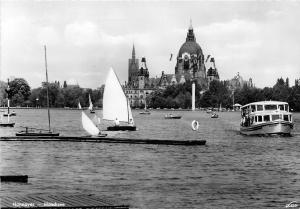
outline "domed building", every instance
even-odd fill
[[[194,34],[192,25],[190,25],[187,35],[185,43],[183,43],[179,50],[177,57],[177,62],[175,68],[175,74],[177,78],[182,78],[180,77],[184,76],[185,80],[189,80],[194,79],[203,87],[205,88],[207,87],[207,83],[206,70],[204,62],[204,55],[202,50],[200,46],[196,41],[195,35]]]

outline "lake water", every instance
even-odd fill
[[[203,139],[207,140],[207,146],[185,146],[130,144],[114,144],[74,142],[0,142],[1,148],[1,174],[25,174],[30,176],[28,184],[6,183],[1,183],[1,194],[21,195],[32,194],[71,194],[78,193],[93,194],[123,203],[128,204],[133,208],[259,208],[285,208],[286,204],[296,200],[300,206],[300,114],[295,112],[294,117],[295,126],[292,137],[248,137],[239,134],[240,112],[219,112],[219,118],[213,120],[206,112],[175,111],[184,117],[179,120],[165,120],[164,116],[168,111],[153,111],[151,115],[140,115],[137,111],[133,111],[135,122],[139,130],[135,132],[127,132],[108,134],[117,137],[152,139],[173,139],[188,140]],[[51,110],[51,116],[52,126],[63,135],[87,135],[81,127],[81,112],[76,110]],[[13,118],[16,122],[16,128],[0,128],[1,136],[13,135],[24,126],[47,128],[47,110],[16,110],[17,116]],[[200,122],[199,131],[192,131],[191,123],[195,119]],[[102,129],[108,123],[103,121]],[[101,111],[97,111],[97,115],[101,116]]]

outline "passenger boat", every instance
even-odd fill
[[[264,101],[260,102],[256,102],[245,105],[241,107],[241,116],[240,133],[247,135],[267,135],[271,134],[290,135],[291,131],[293,128],[293,121],[292,114],[289,110],[289,106],[287,102],[273,101]]]

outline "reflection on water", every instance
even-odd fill
[[[96,194],[100,196],[118,200],[137,208],[265,208],[269,207],[282,208],[291,201],[299,201],[300,187],[300,129],[300,114],[294,114],[295,122],[294,137],[246,137],[239,134],[240,113],[219,113],[219,119],[212,119],[209,114],[202,112],[178,112],[184,117],[180,120],[164,120],[164,111],[153,111],[151,115],[140,115],[134,111],[135,122],[139,130],[135,132],[121,132],[115,133],[117,137],[153,139],[207,139],[207,146],[179,146],[93,143],[47,142],[0,142],[1,148],[1,173],[10,174],[26,174],[30,176],[28,184],[5,183],[1,185],[1,194],[11,194],[15,195],[26,194],[77,193]],[[63,135],[86,135],[81,126],[80,111],[52,110],[51,114],[53,127]],[[16,129],[0,129],[0,135],[12,135],[23,126],[33,126],[47,128],[47,115],[46,110],[17,110]],[[200,124],[198,132],[191,130],[191,123],[195,118]],[[101,129],[105,128],[106,121],[102,121]],[[97,114],[101,116],[100,110]]]

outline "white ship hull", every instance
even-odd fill
[[[252,125],[248,127],[246,127],[240,126],[240,132],[245,135],[268,135],[272,134],[289,135],[291,134],[291,130],[293,129],[293,123],[286,121],[271,121],[273,122],[268,122],[260,124]]]

